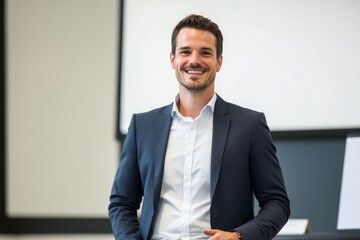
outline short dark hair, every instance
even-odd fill
[[[218,25],[210,20],[210,19],[204,17],[200,15],[193,14],[188,16],[183,19],[177,24],[173,30],[171,40],[172,53],[175,55],[176,49],[176,39],[179,33],[182,28],[194,28],[196,29],[208,31],[212,33],[216,38],[216,51],[217,57],[221,56],[223,51],[223,37]]]

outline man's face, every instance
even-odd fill
[[[176,46],[175,55],[171,53],[170,58],[171,64],[175,71],[178,82],[186,89],[193,92],[202,92],[208,89],[212,91],[214,90],[214,82],[216,74],[221,69],[222,61],[222,55],[217,59],[216,52],[216,38],[211,32],[192,28],[182,28],[179,33],[176,40]]]

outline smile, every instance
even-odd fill
[[[189,74],[202,74],[206,71],[196,70],[187,70],[185,71]]]

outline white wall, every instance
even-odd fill
[[[6,112],[7,127],[6,132],[6,213],[11,217],[106,217],[110,190],[117,164],[119,147],[115,138],[118,61],[118,31],[119,9],[118,0],[10,0],[6,2]]]

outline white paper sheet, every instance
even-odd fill
[[[342,181],[339,209],[337,228],[341,230],[360,229],[360,137],[358,136],[356,137],[348,137],[346,141],[346,145],[344,163]]]

